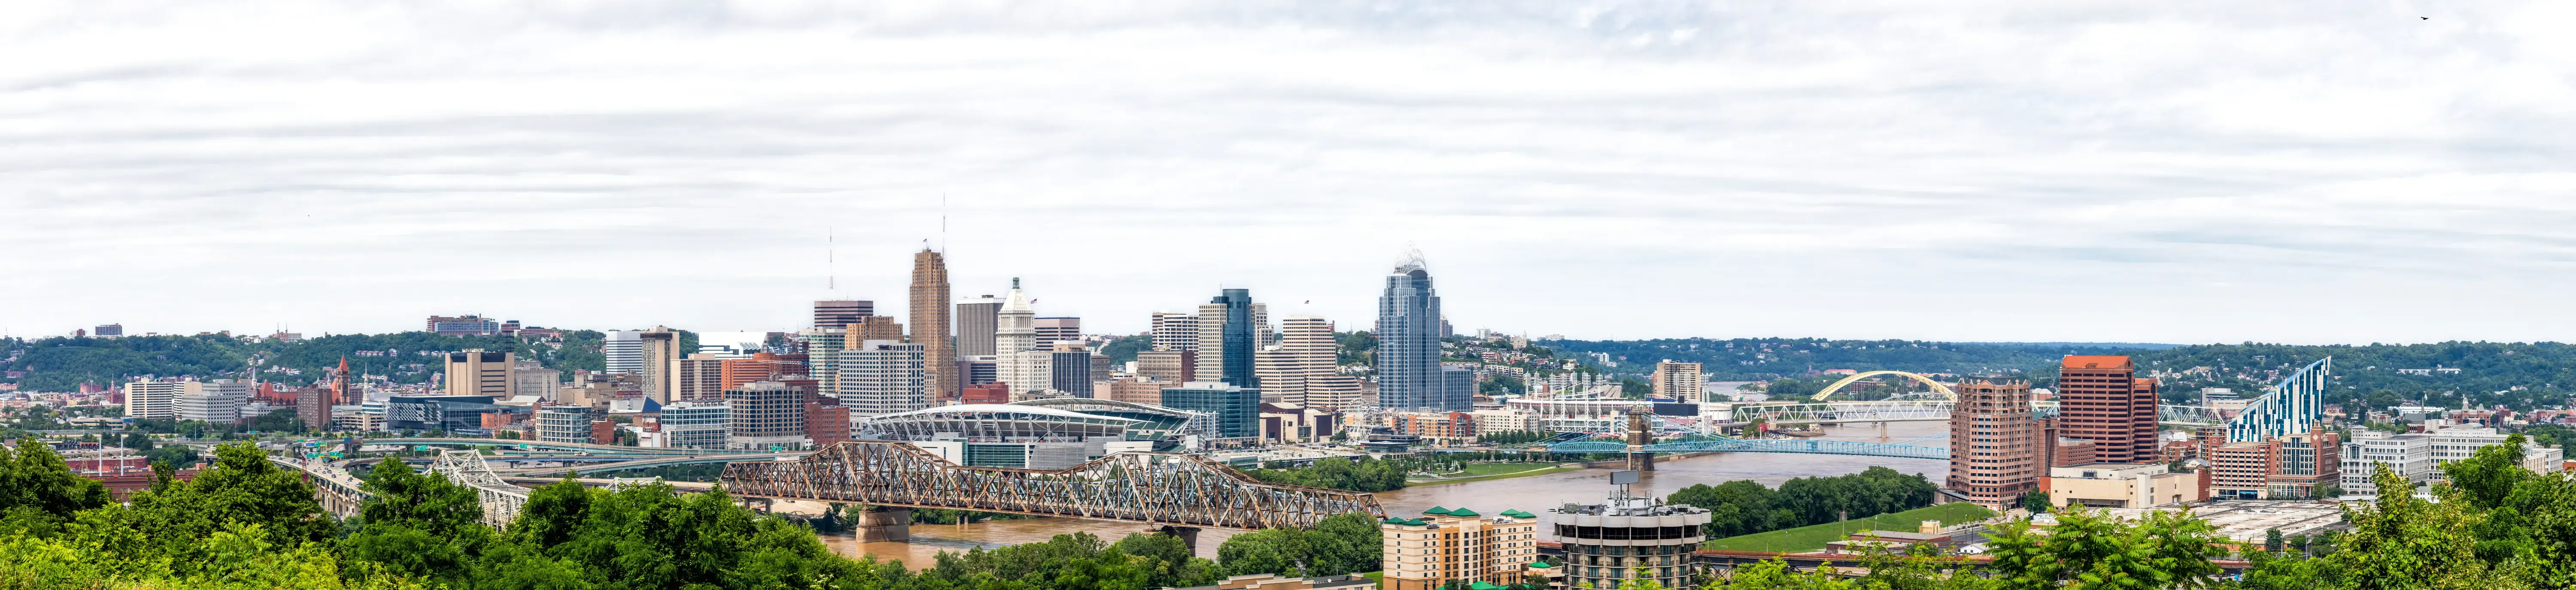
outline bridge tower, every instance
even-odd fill
[[[1653,442],[1649,415],[1645,410],[1631,408],[1627,412],[1627,445],[1626,449],[1628,469],[1638,471],[1654,471],[1654,454],[1646,451],[1645,447]]]

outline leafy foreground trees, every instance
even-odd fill
[[[310,485],[248,444],[221,446],[214,465],[192,481],[176,481],[168,473],[124,504],[113,504],[101,484],[74,475],[50,448],[31,441],[12,454],[0,448],[0,590],[209,588],[384,589],[431,588],[537,590],[627,589],[1124,590],[1207,584],[1236,573],[1332,574],[1375,570],[1378,562],[1376,522],[1367,515],[1336,516],[1314,530],[1267,530],[1238,535],[1220,546],[1223,562],[1193,557],[1175,537],[1138,534],[1109,545],[1091,534],[1061,535],[1051,542],[941,555],[933,566],[914,574],[897,562],[846,558],[825,547],[812,530],[789,519],[756,515],[718,491],[683,494],[664,484],[605,491],[566,481],[536,489],[512,525],[498,530],[481,524],[482,509],[473,490],[391,460],[376,464],[365,484],[372,496],[358,516],[337,521],[317,505]]]
[[[1668,503],[1697,506],[1711,511],[1711,522],[1704,527],[1709,538],[1722,538],[1879,515],[1930,506],[1938,489],[1921,475],[1905,475],[1884,466],[1873,466],[1857,474],[1829,477],[1805,477],[1788,480],[1775,490],[1750,480],[1737,480],[1714,486],[1695,484],[1676,491],[1667,498]]]

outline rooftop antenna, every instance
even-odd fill
[[[835,236],[833,228],[827,228],[827,291],[836,292],[836,256]]]

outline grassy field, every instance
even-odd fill
[[[1376,583],[1378,587],[1383,588],[1382,571],[1376,571],[1374,572],[1364,572],[1359,575]]]
[[[1749,551],[1796,552],[1822,550],[1828,542],[1847,538],[1848,533],[1869,530],[1916,531],[1923,520],[1939,520],[1946,526],[1992,517],[1995,513],[1981,506],[1962,502],[1934,506],[1839,523],[1828,523],[1713,540],[1705,544],[1704,548],[1711,549]]]
[[[1539,475],[1573,470],[1573,468],[1562,468],[1553,463],[1476,463],[1466,465],[1463,472],[1452,477],[1437,479],[1408,479],[1409,484],[1426,485],[1454,483]]]

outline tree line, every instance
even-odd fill
[[[1703,527],[1708,537],[1715,539],[1862,518],[1930,506],[1934,501],[1938,489],[1921,475],[1906,475],[1882,466],[1872,466],[1860,473],[1828,477],[1804,477],[1788,480],[1775,489],[1751,480],[1736,480],[1717,485],[1695,484],[1676,491],[1667,497],[1667,503],[1698,506],[1711,512],[1711,522]]]
[[[342,520],[323,511],[300,474],[272,463],[249,443],[218,446],[214,465],[191,480],[179,481],[164,463],[155,482],[123,503],[112,503],[103,485],[72,473],[57,453],[31,438],[12,451],[0,447],[0,588],[40,590],[113,588],[318,589],[679,589],[822,588],[888,590],[1125,590],[1206,584],[1243,573],[1334,574],[1375,570],[1379,543],[1374,517],[1362,514],[1334,516],[1315,529],[1259,531],[1236,536],[1219,546],[1220,560],[1197,559],[1170,536],[1138,534],[1109,545],[1087,534],[1060,536],[1049,542],[939,556],[932,566],[916,573],[897,562],[845,558],[824,546],[813,529],[794,519],[760,515],[738,505],[721,490],[685,494],[661,484],[607,491],[565,481],[535,489],[509,527],[486,527],[477,493],[438,474],[416,472],[400,461],[380,461],[364,477],[369,497],[357,515]]]

